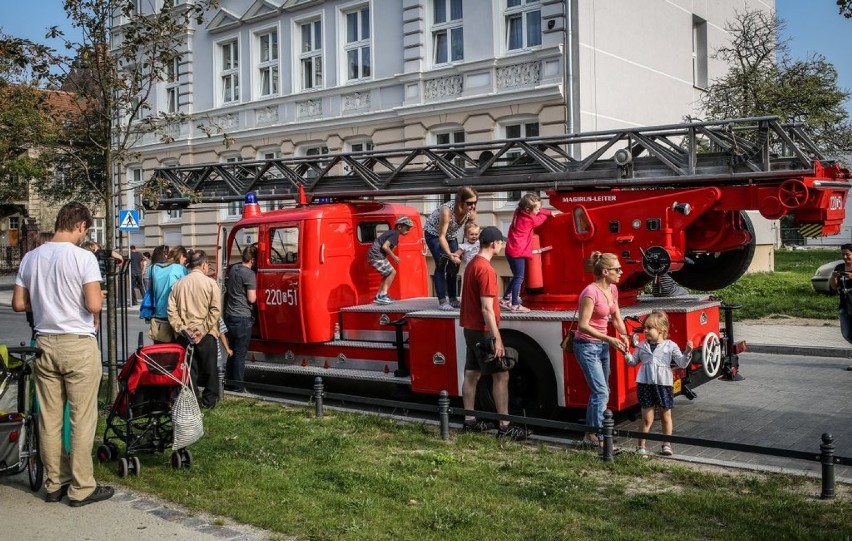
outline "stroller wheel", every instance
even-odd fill
[[[113,457],[111,450],[107,444],[103,444],[98,447],[97,452],[97,458],[100,463],[105,463],[110,461]]]
[[[118,458],[119,454],[119,450],[117,445],[113,442],[109,440],[106,444],[106,445],[109,449],[111,453],[111,457],[110,460]]]
[[[139,477],[141,470],[141,466],[139,458],[134,456],[130,458],[130,467],[131,473],[135,476]]]
[[[183,466],[188,469],[192,467],[193,462],[193,458],[191,453],[188,449],[184,448],[179,451],[181,455]]]
[[[119,477],[124,478],[128,476],[129,470],[129,464],[127,458],[121,457],[118,462],[118,472]]]
[[[183,461],[181,456],[178,451],[174,451],[171,455],[171,464],[174,469],[180,469],[183,465]]]

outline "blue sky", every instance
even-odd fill
[[[793,58],[805,58],[814,53],[820,53],[838,69],[840,87],[852,93],[852,54],[849,54],[849,41],[852,36],[852,19],[846,19],[838,15],[835,0],[776,0],[777,13],[787,22],[787,37],[791,38],[790,46]],[[8,34],[31,39],[42,42],[47,28],[53,25],[61,26],[67,23],[62,7],[63,0],[3,0],[0,18],[0,27]],[[847,104],[847,109],[852,110],[852,99]],[[59,43],[50,43],[57,47]]]

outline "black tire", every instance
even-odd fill
[[[100,463],[106,463],[112,460],[113,456],[112,452],[110,448],[107,444],[103,444],[98,447],[96,454],[97,458]]]
[[[193,463],[193,457],[191,453],[188,449],[184,448],[179,451],[180,452],[183,465],[183,467],[188,469],[192,467]]]
[[[138,457],[134,456],[135,457],[131,457],[130,462],[131,471],[133,475],[139,477],[141,470],[141,465],[140,461]]]
[[[177,451],[173,451],[171,455],[171,464],[174,469],[179,469],[183,467],[183,462],[181,454]]]
[[[117,459],[120,455],[118,447],[114,442],[110,441],[108,441],[105,445],[107,446],[111,454],[111,456],[110,460]]]
[[[711,253],[687,253],[687,257],[693,262],[685,265],[681,270],[671,273],[672,278],[681,285],[690,289],[701,291],[712,291],[724,288],[736,282],[748,269],[755,253],[754,228],[750,219],[747,214],[741,211],[743,229],[751,233],[753,239],[750,244],[740,249],[723,252]]]
[[[527,337],[520,333],[508,330],[501,331],[505,346],[515,348],[518,352],[518,364],[510,371],[509,390],[509,414],[540,418],[552,418],[557,410],[556,379],[552,368],[544,351]],[[496,411],[492,390],[492,377],[482,375],[477,388],[475,408],[484,411]]]
[[[27,423],[27,438],[25,443],[27,455],[27,465],[29,485],[34,492],[40,490],[44,479],[44,466],[40,456],[39,449],[38,414],[31,416]]]
[[[123,457],[118,460],[117,472],[120,478],[124,478],[128,476],[129,472],[129,463],[127,458]]]

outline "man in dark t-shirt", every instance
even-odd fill
[[[131,284],[131,302],[134,306],[138,304],[136,290],[138,289],[141,296],[144,296],[145,291],[143,282],[142,265],[142,253],[137,251],[136,245],[130,245],[130,262]]]
[[[505,356],[505,349],[499,329],[500,314],[499,293],[496,272],[491,264],[491,260],[503,247],[506,239],[498,228],[491,225],[482,229],[479,239],[480,251],[466,267],[463,280],[464,284],[460,310],[460,324],[463,328],[466,346],[466,355],[464,377],[462,392],[464,408],[468,410],[474,410],[477,385],[482,374],[492,376],[492,392],[497,413],[508,415],[508,393],[509,371],[494,372],[477,350],[477,343],[495,338],[494,352],[497,357]],[[522,427],[501,420],[497,436],[518,440],[526,439],[530,432]],[[463,429],[470,431],[485,431],[491,428],[490,423],[479,420],[472,416],[466,416]]]
[[[224,312],[224,320],[228,330],[227,336],[233,353],[228,359],[226,365],[226,379],[230,381],[226,388],[232,392],[245,393],[244,380],[245,362],[253,325],[252,306],[257,300],[257,284],[254,270],[256,254],[256,247],[252,245],[245,248],[242,253],[242,262],[231,267],[228,278],[227,293],[227,301]]]

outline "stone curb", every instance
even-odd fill
[[[841,358],[852,359],[852,350],[840,348],[823,348],[804,346],[779,345],[755,344],[747,343],[746,352],[782,355],[793,355],[819,357]]]

